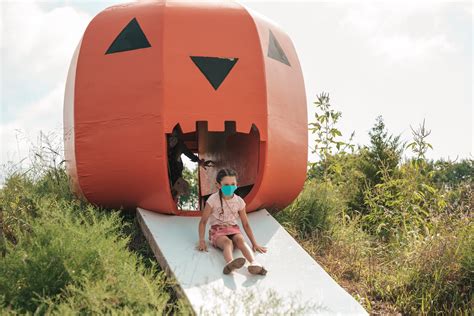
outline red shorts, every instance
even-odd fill
[[[221,236],[232,235],[228,237],[230,238],[235,234],[241,233],[240,229],[238,225],[228,226],[218,225],[214,225],[210,227],[209,232],[209,239],[211,243],[214,247],[218,247],[216,243],[216,239]]]

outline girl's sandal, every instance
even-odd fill
[[[242,267],[245,263],[245,258],[241,257],[233,260],[227,264],[226,265],[223,270],[224,275],[225,274],[228,274],[232,272],[234,270]]]
[[[259,265],[250,265],[248,266],[248,270],[251,274],[266,275],[267,273],[267,271],[263,266]]]

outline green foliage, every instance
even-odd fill
[[[189,185],[190,190],[188,195],[183,195],[179,197],[178,206],[179,209],[198,210],[199,208],[199,203],[198,192],[199,188],[198,179],[198,168],[191,170],[185,166],[184,167],[182,176],[184,180],[186,180]]]
[[[474,226],[470,218],[463,216],[455,218],[444,216],[432,218],[434,228],[432,232],[424,237],[413,233],[403,244],[396,243],[392,245],[390,253],[386,255],[386,268],[382,271],[378,271],[373,279],[373,292],[383,300],[394,302],[403,314],[431,314],[436,313],[463,314],[471,309],[473,301],[473,286]]]
[[[40,179],[36,180],[28,174],[16,172],[10,175],[2,190],[0,190],[0,217],[2,224],[2,228],[5,238],[15,243],[15,236],[22,231],[28,230],[30,221],[38,215],[38,203],[40,199],[47,198],[54,200],[75,201],[68,187],[68,177],[63,167],[46,172]],[[82,207],[86,207],[86,203],[80,201],[76,201]]]
[[[431,227],[429,219],[432,215],[438,215],[446,206],[445,196],[435,187],[431,185],[428,178],[420,173],[418,169],[410,164],[405,164],[400,169],[396,176],[390,176],[387,171],[382,178],[382,182],[365,192],[365,203],[368,207],[370,211],[363,216],[363,224],[366,229],[382,238],[382,240],[387,241],[391,238],[395,237],[399,239],[412,232],[421,233],[428,231]]]
[[[416,130],[412,128],[413,140],[405,147],[400,141],[400,137],[391,135],[386,129],[382,118],[378,117],[376,123],[370,132],[370,144],[349,152],[343,150],[335,152],[327,149],[330,142],[321,136],[322,124],[314,124],[310,130],[320,129],[316,146],[322,153],[321,161],[310,164],[307,183],[300,196],[277,217],[319,262],[323,262],[333,276],[358,288],[357,296],[361,299],[368,310],[377,313],[377,309],[382,307],[382,313],[425,314],[445,313],[450,314],[468,314],[474,305],[473,291],[474,229],[472,218],[473,202],[473,159],[456,162],[442,160],[431,162],[426,159],[426,152],[433,147],[428,141],[429,131],[423,122]],[[307,213],[306,209],[315,209],[313,200],[320,202],[323,188],[331,188],[331,192],[337,192],[340,212],[331,212],[329,224],[322,230],[317,226],[324,222],[325,212]],[[404,148],[414,152],[414,158],[401,161]],[[322,105],[328,100],[323,98],[317,102]],[[326,112],[325,122],[331,115]]]
[[[406,145],[406,149],[411,148],[412,150],[416,155],[416,160],[419,161],[424,161],[426,152],[427,152],[428,148],[429,148],[433,149],[432,145],[426,141],[426,138],[430,135],[431,131],[427,130],[425,127],[425,120],[423,120],[423,122],[417,130],[414,130],[411,126],[412,133],[414,137],[414,141]]]
[[[463,159],[462,161],[456,162],[441,160],[436,161],[429,164],[429,168],[433,171],[433,181],[439,186],[443,186],[449,189],[453,189],[464,183],[468,183],[473,184],[474,180],[474,159]]]
[[[364,212],[366,208],[364,201],[364,193],[367,188],[367,183],[366,176],[362,170],[362,166],[365,162],[364,158],[357,152],[349,154],[347,153],[340,153],[329,156],[327,160],[328,168],[326,175],[326,180],[336,187],[341,197],[347,205],[348,211],[353,214]],[[320,164],[316,164],[308,173],[308,179],[324,179],[323,172]]]
[[[442,208],[427,214],[421,213],[398,214],[394,212],[380,215],[379,224],[385,220],[386,227],[378,232],[367,229],[368,219],[365,215],[354,215],[350,218],[344,211],[344,205],[334,187],[328,186],[328,182],[320,182],[313,180],[307,182],[299,197],[283,211],[275,215],[277,220],[298,239],[302,246],[320,262],[331,275],[342,284],[352,282],[359,288],[360,294],[351,293],[363,301],[368,311],[375,311],[377,304],[391,305],[393,313],[399,312],[404,314],[431,313],[465,314],[470,308],[473,302],[474,226],[471,215],[463,210],[456,209],[451,213],[442,212]],[[412,182],[421,181],[414,179],[400,183],[405,177],[420,176],[412,164],[406,164],[398,179],[383,179],[396,197],[399,191],[415,205],[437,208],[437,198],[443,200],[438,191],[420,186],[404,187]],[[410,190],[420,190],[426,196],[421,199],[427,204],[420,203],[420,193],[409,195]],[[392,197],[386,200],[402,202],[404,198],[396,199]],[[384,239],[385,230],[390,238]]]
[[[33,183],[24,177],[15,174],[11,176],[2,190],[0,190],[0,217],[2,225],[1,227],[2,237],[14,242],[19,231],[26,230],[29,228],[29,219],[35,216],[37,212],[36,202],[32,200],[34,187]],[[2,249],[7,246],[3,243],[2,244]]]
[[[104,313],[116,310],[121,310],[139,313],[150,310],[157,311],[165,309],[169,300],[169,295],[164,289],[168,285],[164,277],[156,268],[146,269],[137,255],[126,250],[130,238],[120,236],[119,231],[123,224],[119,212],[100,213],[91,205],[84,209],[80,207],[80,203],[61,200],[57,201],[47,198],[38,198],[36,204],[38,213],[35,218],[28,221],[29,229],[17,232],[15,244],[6,242],[6,256],[0,259],[0,291],[6,306],[20,312],[43,310],[58,311],[67,306],[77,311]]]
[[[445,191],[447,203],[446,212],[449,214],[461,213],[462,214],[471,214],[474,207],[474,184],[471,182],[467,182],[462,184],[451,190]]]
[[[326,136],[330,130],[334,128],[340,115],[331,112],[328,95],[322,94],[316,103],[324,112],[320,115],[316,114],[317,119],[327,122],[329,127],[325,127],[317,121],[310,130],[318,133],[315,148],[320,148],[319,153],[322,158],[320,162],[311,163],[308,172],[308,179],[322,178],[338,186],[343,193],[350,213],[368,213],[365,197],[367,190],[371,190],[375,185],[382,182],[382,172],[387,173],[391,176],[395,174],[400,163],[403,147],[400,141],[400,136],[389,135],[382,118],[378,117],[375,125],[369,133],[371,145],[359,147],[356,152],[353,145],[343,143],[345,146],[335,153],[331,150],[335,142],[330,134]],[[351,148],[351,152],[347,152],[346,148]]]
[[[382,182],[383,172],[387,172],[391,176],[395,171],[400,162],[403,151],[403,147],[400,141],[400,136],[389,135],[382,117],[380,116],[376,118],[376,123],[369,132],[370,140],[370,145],[361,148],[362,162],[361,170],[366,176],[369,186],[373,186]]]
[[[336,111],[331,108],[329,94],[323,92],[317,96],[317,101],[313,103],[316,105],[315,118],[315,122],[309,123],[309,130],[314,134],[316,134],[315,145],[312,153],[317,153],[322,162],[318,165],[322,167],[323,176],[326,180],[327,173],[330,166],[328,159],[334,153],[343,152],[348,149],[354,150],[354,145],[350,143],[354,135],[354,131],[347,143],[337,138],[342,137],[342,133],[336,126],[342,114],[340,111]],[[317,168],[318,164],[312,163],[310,167]]]
[[[302,192],[292,204],[276,215],[277,220],[285,226],[289,230],[301,238],[305,238],[314,234],[324,235],[329,231],[331,226],[334,224],[333,219],[340,213],[344,211],[344,206],[333,187],[326,183],[321,184],[314,181],[307,181]]]
[[[414,141],[406,147],[412,149],[417,156],[396,168],[395,164],[389,168],[382,165],[382,169],[378,173],[380,177],[378,183],[366,189],[364,203],[368,210],[363,219],[364,227],[386,241],[394,237],[401,239],[408,234],[417,233],[426,234],[432,227],[430,218],[447,210],[449,194],[443,190],[443,186],[437,186],[433,180],[434,172],[426,161],[425,156],[427,149],[432,147],[426,139],[430,132],[426,130],[424,121],[417,131],[412,129]]]

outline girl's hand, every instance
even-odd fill
[[[199,244],[197,248],[200,251],[208,251],[207,248],[206,242],[204,240],[200,240],[202,241],[199,241]]]
[[[267,250],[267,248],[263,246],[261,246],[257,244],[256,244],[252,246],[253,250],[254,251],[258,251],[262,253],[266,252]]]

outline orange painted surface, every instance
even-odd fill
[[[251,156],[256,166],[252,167],[253,188],[245,198],[248,212],[263,208],[278,210],[289,204],[301,190],[306,176],[307,154],[307,112],[303,78],[299,62],[290,38],[274,24],[233,2],[207,3],[156,1],[113,6],[101,12],[90,22],[76,51],[77,63],[73,58],[68,77],[64,108],[65,153],[73,190],[92,203],[107,207],[139,207],[157,212],[198,217],[199,212],[183,212],[178,210],[171,196],[168,174],[166,135],[179,123],[184,133],[195,132],[197,121],[208,121],[208,132],[224,132],[224,121],[236,121],[236,132],[249,134],[253,123],[257,128],[259,153]],[[202,56],[239,59],[218,89],[214,89],[189,56]],[[128,23],[135,18],[152,47],[105,54],[111,44]],[[290,66],[268,56],[270,30],[283,50]],[[245,150],[231,149],[224,157],[232,156],[241,162],[246,160]]]

